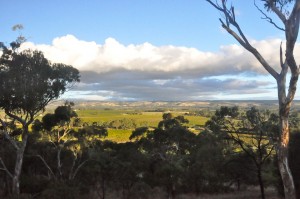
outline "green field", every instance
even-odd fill
[[[162,117],[162,113],[160,112],[136,112],[132,110],[77,110],[77,113],[79,117],[84,121],[82,122],[89,122],[87,123],[97,122],[102,123],[126,118],[128,119],[132,119],[138,124],[142,124],[146,122],[149,126],[157,126],[158,122],[160,121]]]
[[[121,142],[126,142],[130,141],[129,138],[132,132],[132,130],[113,129],[108,129],[108,137],[107,137],[102,140],[109,140],[114,142],[123,143]]]
[[[76,112],[83,122],[91,123],[96,122],[100,124],[116,120],[125,119],[132,119],[136,123],[138,127],[142,126],[157,127],[158,124],[162,119],[163,112],[151,112],[141,111],[129,110],[107,109],[90,109],[92,110],[84,109],[77,109]],[[133,129],[128,129],[124,130],[120,129],[108,129],[108,135],[105,139],[118,142],[124,142],[129,141],[129,137]],[[184,117],[189,120],[188,127],[199,126],[203,126],[208,119],[208,118],[200,116],[194,116],[184,115],[187,112],[175,111],[171,113],[175,116],[182,115],[186,116]]]

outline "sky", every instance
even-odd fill
[[[65,99],[104,100],[111,101],[182,101],[205,100],[270,100],[277,99],[276,82],[262,67],[254,57],[242,47],[227,33],[222,29],[219,19],[223,16],[204,0],[56,0],[47,1],[37,0],[0,0],[1,9],[0,16],[0,40],[8,44],[21,34],[28,39],[21,47],[41,50],[52,63],[62,63],[73,66],[79,70],[81,75],[81,82],[77,84],[61,97]],[[253,46],[257,49],[274,68],[278,70],[280,42],[284,42],[284,33],[262,19],[262,15],[254,5],[252,0],[231,0],[235,7],[236,19]],[[21,24],[25,27],[20,31],[12,31],[12,25]],[[296,52],[300,52],[300,46],[297,42]],[[280,25],[279,21],[272,14],[268,13]],[[296,59],[300,61],[300,54],[296,54]],[[259,0],[256,0],[258,5],[263,8]],[[296,99],[300,99],[300,94],[296,94]]]

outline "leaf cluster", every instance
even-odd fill
[[[69,86],[79,81],[79,71],[71,66],[60,64],[53,64],[45,58],[42,52],[34,50],[25,50],[18,53],[19,42],[12,42],[10,48],[6,47],[2,42],[1,44],[2,54],[0,58],[0,109],[4,109],[6,113],[18,113],[34,115],[45,108],[46,105],[52,100],[57,98],[67,90]]]

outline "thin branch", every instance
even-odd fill
[[[5,110],[5,114],[9,116],[9,117],[14,119],[18,121],[24,126],[26,125],[26,121],[22,119],[22,118],[17,116],[13,114],[7,110]]]
[[[231,35],[246,49],[253,54],[256,58],[269,73],[277,80],[279,77],[279,75],[267,62],[257,50],[250,44],[245,43],[237,33],[228,27],[223,23],[222,27]]]
[[[269,152],[268,152],[262,160],[262,163],[264,163],[267,158],[271,155],[275,147],[274,145],[273,145]]]
[[[13,177],[12,173],[7,169],[7,168],[1,157],[0,158],[0,163],[2,164],[2,168],[0,168],[0,170],[2,170],[6,172],[12,179]]]
[[[76,168],[76,169],[74,173],[75,174],[73,174],[71,179],[74,179],[79,171],[79,170],[85,163],[89,161],[89,159],[88,159],[84,161]]]
[[[281,9],[278,9],[273,1],[271,4],[270,2],[270,7],[272,11],[276,14],[286,27],[287,19],[283,12],[282,11],[282,6]]]
[[[59,137],[58,142],[58,143],[72,131],[70,130],[72,129],[68,128],[66,130],[65,128],[63,135]],[[59,135],[59,130],[58,133]]]
[[[242,142],[238,137],[238,139],[236,138],[231,134],[230,135],[231,139],[233,139],[241,148],[252,160],[253,158],[253,160],[255,163],[256,165],[257,161],[254,154],[253,154],[245,148],[244,144]]]
[[[262,65],[276,80],[279,78],[279,74],[274,70],[262,56],[248,41],[242,30],[238,24],[235,19],[233,6],[230,7],[232,7],[231,11],[227,9],[227,8],[224,1],[223,4],[223,8],[219,5],[216,3],[214,3],[210,0],[205,0],[208,2],[214,7],[223,13],[226,19],[226,24],[220,19],[219,19],[221,23],[223,28],[231,35],[246,49],[253,54],[256,58]],[[229,27],[230,24],[234,26],[237,30],[238,34]]]
[[[281,26],[279,26],[273,21],[271,17],[267,16],[267,14],[260,9],[257,5],[255,0],[254,0],[254,4],[255,6],[261,13],[262,14],[265,16],[261,18],[266,20],[273,25],[278,29],[284,31],[285,31],[285,29],[280,27]],[[285,18],[284,15],[283,17]]]
[[[56,177],[54,173],[50,167],[47,163],[45,159],[40,155],[31,155],[37,157],[38,157],[44,164],[50,172],[53,177],[54,177],[55,180],[56,178]]]
[[[222,12],[224,11],[220,6],[214,3],[210,0],[205,0],[218,10]]]

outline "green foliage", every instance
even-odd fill
[[[138,127],[140,128],[136,128],[132,133],[129,138],[131,140],[137,138],[135,139],[140,139],[142,136],[148,132],[149,132],[149,128],[147,127]]]
[[[42,122],[41,122],[38,120],[37,119],[33,125],[33,129],[36,129],[37,130],[42,128],[40,127],[44,128],[49,131],[56,125],[58,121],[57,122],[55,114],[52,114],[48,113],[42,118]]]
[[[184,124],[189,122],[188,120],[183,117],[185,116],[181,116],[173,117],[174,116],[170,113],[164,113],[163,115],[163,119],[162,121],[158,123],[158,128],[161,129],[171,129],[169,128],[180,126]]]
[[[85,136],[88,137],[92,137],[96,138],[107,137],[108,133],[107,129],[102,126],[94,125],[90,125],[92,126],[84,126],[77,131],[79,132],[75,135],[79,135],[81,137]]]
[[[132,119],[136,125],[136,128],[145,126],[150,127],[157,127],[158,124],[161,120],[163,113],[164,112],[149,112],[139,111],[138,114],[132,114],[136,112],[132,110],[116,110],[118,109],[101,110],[88,109],[84,110],[80,109],[75,112],[77,113],[79,118],[81,118],[83,123],[85,122],[90,123],[94,122],[95,121],[101,124],[108,124],[112,121],[117,120],[121,120],[125,118],[128,119]],[[189,126],[199,125],[200,126],[204,126],[205,122],[209,119],[207,117],[198,115],[184,115],[185,118],[189,120]],[[182,115],[182,112],[178,112],[176,111],[172,113],[174,118],[175,117],[179,115]]]
[[[33,126],[33,129],[39,129],[42,127],[48,131],[49,131],[56,126],[61,125],[65,125],[66,123],[70,123],[72,118],[77,118],[77,114],[76,113],[71,107],[75,105],[71,102],[66,102],[65,105],[61,106],[59,106],[54,110],[54,114],[48,113],[42,118],[42,122],[41,122],[38,120],[36,120]]]
[[[265,8],[269,11],[273,10],[272,7],[274,6],[282,12],[287,16],[289,16],[290,12],[289,9],[289,5],[294,2],[296,1],[294,0],[263,0],[261,1],[265,3],[264,4]]]
[[[25,40],[21,35],[17,40],[11,43],[9,48],[3,44],[5,43],[0,43],[1,52],[0,63],[0,109],[4,110],[5,116],[9,118],[15,125],[21,127],[13,131],[7,124],[7,122],[0,118],[1,126],[6,139],[13,145],[16,151],[16,159],[14,168],[12,173],[6,168],[5,163],[1,160],[1,168],[13,179],[11,185],[10,184],[14,196],[19,196],[20,186],[19,186],[25,150],[29,135],[29,127],[32,123],[39,112],[43,111],[48,103],[63,94],[70,85],[79,82],[79,71],[73,67],[62,64],[53,64],[48,61],[40,51],[24,50],[20,50],[21,43]],[[21,29],[22,25],[18,25],[13,28],[16,29]]]
[[[108,129],[108,135],[105,139],[105,140],[109,140],[114,142],[121,143],[130,141],[129,138],[131,136],[132,132],[132,130],[128,129],[127,130],[117,129]]]
[[[62,122],[68,122],[73,118],[78,116],[74,110],[73,111],[72,106],[74,106],[74,103],[70,102],[66,102],[64,106],[59,106],[55,109],[54,114],[55,117],[57,121]]]
[[[74,108],[66,103],[59,111],[54,111],[43,117],[42,121],[36,120],[29,141],[26,158],[24,162],[24,174],[21,186],[23,193],[36,194],[42,198],[90,198],[94,197],[101,198],[158,198],[154,191],[159,187],[160,195],[171,198],[181,194],[222,193],[232,190],[233,184],[237,187],[244,185],[257,185],[254,161],[233,141],[224,136],[225,128],[219,128],[222,132],[215,132],[207,129],[200,133],[194,133],[189,130],[186,116],[181,116],[176,114],[160,115],[161,121],[157,123],[157,127],[139,127],[134,130],[112,129],[106,129],[98,122],[82,123],[74,128],[73,124],[77,117],[71,117]],[[263,112],[253,109],[237,114],[233,109],[222,108],[222,111],[216,111],[217,116],[213,116],[208,124],[214,125],[226,124],[225,120],[231,120],[243,132],[240,137],[246,144],[253,143],[253,135],[249,133],[257,130],[257,122],[262,120]],[[274,181],[273,164],[271,160],[265,164],[264,178],[269,184]],[[268,128],[272,129],[277,117],[267,113],[268,122],[261,124],[261,129]],[[5,162],[14,162],[15,160],[6,156]],[[4,148],[0,156],[11,150]],[[45,122],[49,122],[49,130],[45,129]],[[0,173],[0,179],[5,179],[5,173]],[[55,118],[56,113],[60,113],[59,119]],[[106,139],[107,132],[111,141]],[[229,114],[237,116],[228,118]],[[34,183],[30,183],[30,179],[34,180]],[[54,175],[50,173],[50,168]],[[64,129],[63,133],[60,129]]]
[[[222,139],[227,140],[233,144],[232,152],[239,153],[242,155],[246,155],[252,163],[252,165],[247,164],[248,166],[243,168],[250,170],[256,170],[257,180],[260,186],[262,197],[264,199],[264,193],[265,183],[263,178],[264,174],[264,169],[274,153],[275,142],[278,138],[278,117],[268,111],[261,111],[254,107],[252,107],[244,113],[239,113],[237,108],[233,108],[221,107],[215,114],[206,124],[207,128]]]
[[[0,59],[0,108],[10,112],[20,111],[34,115],[38,112],[44,109],[47,104],[52,100],[57,98],[66,91],[68,85],[72,84],[79,81],[79,74],[78,70],[70,66],[59,64],[52,64],[44,57],[43,52],[27,50],[19,52],[13,48],[12,50],[2,45],[2,51],[3,53]]]
[[[239,113],[239,110],[237,106],[232,107],[222,106],[221,107],[219,110],[216,110],[215,115],[215,116],[219,118],[226,117],[230,117],[234,118],[238,117]]]
[[[137,125],[136,124],[134,120],[133,119],[123,118],[124,119],[115,120],[111,121],[107,126],[110,128],[119,129],[132,129],[136,128]]]

